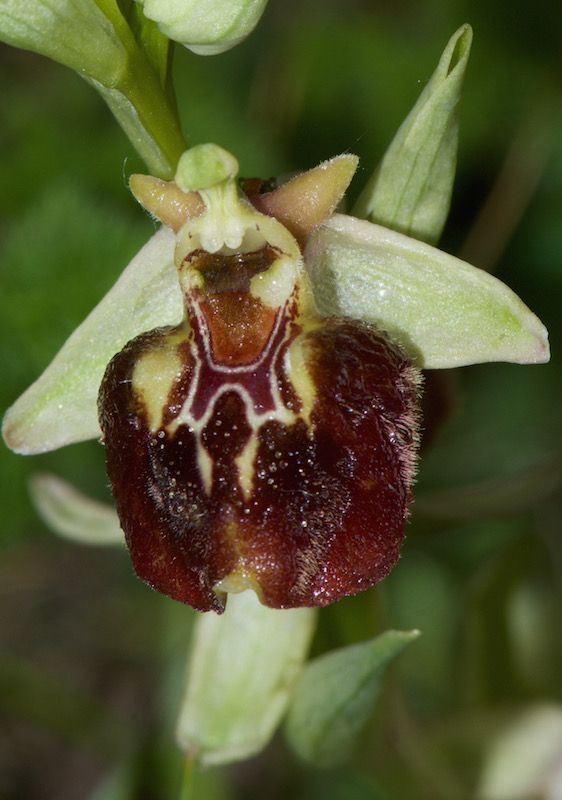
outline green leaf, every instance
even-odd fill
[[[0,41],[42,54],[108,86],[116,85],[126,70],[127,50],[115,28],[93,0],[26,0],[0,0]]]
[[[219,616],[211,612],[199,615],[195,628],[187,687],[178,722],[177,737],[180,746],[190,752],[204,764],[228,763],[246,758],[259,752],[269,741],[286,709],[290,695],[309,648],[316,617],[315,610],[306,608],[282,610],[271,609],[261,605],[253,591],[249,590],[239,594],[229,594],[225,613]]]
[[[143,37],[140,31],[138,42],[123,16],[116,0],[71,0],[32,0],[24,3],[17,0],[0,0],[0,41],[44,55],[75,70],[99,91],[141,157],[155,176],[172,178],[179,157],[187,146],[181,132],[173,97],[164,89],[167,65],[167,46],[163,48],[161,35],[157,42],[154,32]]]
[[[124,535],[115,509],[111,506],[94,500],[84,495],[70,484],[54,475],[48,474],[40,474],[33,477],[30,482],[30,493],[34,504],[39,514],[47,526],[57,534],[82,544],[95,545],[125,545]]]
[[[430,243],[435,243],[439,238],[448,215],[456,166],[458,135],[457,109],[472,42],[472,29],[465,24],[449,40],[436,69],[414,107],[401,126],[385,154],[382,161],[363,191],[353,211],[356,215]]]
[[[382,678],[388,665],[408,644],[419,636],[419,631],[415,630],[406,632],[390,630],[369,641],[343,648],[319,657],[308,664],[299,679],[292,700],[286,724],[287,738],[292,748],[302,759],[320,766],[331,766],[343,762],[349,755],[359,734],[371,715],[374,703],[380,691]]]
[[[42,375],[7,411],[3,423],[3,435],[9,447],[18,453],[27,454],[46,452],[68,444],[98,437],[100,432],[97,416],[97,394],[107,363],[126,343],[140,333],[162,325],[176,324],[181,320],[183,312],[182,298],[173,261],[175,237],[169,229],[161,228],[129,264],[111,290],[69,338]]]
[[[311,235],[305,256],[320,311],[325,314],[363,319],[384,329],[403,346],[418,366],[424,368],[446,368],[481,362],[504,361],[519,363],[543,363],[549,360],[547,333],[540,321],[509,288],[492,276],[424,243],[371,223],[336,214]]]

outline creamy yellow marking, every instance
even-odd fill
[[[203,483],[203,487],[207,495],[211,495],[213,474],[213,461],[207,450],[201,440],[200,433],[196,433],[196,442],[197,450],[196,454],[199,474]]]
[[[271,264],[268,269],[253,276],[250,283],[250,295],[260,300],[269,308],[280,308],[293,291],[295,284],[302,269],[302,260],[282,255]]]
[[[231,546],[236,558],[236,565],[231,573],[226,576],[213,587],[213,591],[217,593],[232,592],[240,592],[249,588],[254,590],[261,597],[261,589],[258,584],[252,571],[247,569],[245,557],[241,547],[241,541],[239,535],[239,526],[234,522],[227,522],[224,527],[224,536]]]
[[[213,586],[214,593],[238,593],[249,589],[253,589],[259,597],[261,593],[259,585],[254,576],[243,568],[235,570]]]
[[[235,462],[238,469],[238,482],[246,501],[250,500],[254,486],[254,462],[258,445],[257,432],[253,430],[249,439],[241,453],[236,457]]]
[[[303,325],[303,330],[289,347],[285,355],[284,368],[302,405],[299,417],[303,419],[307,426],[311,427],[311,416],[316,396],[316,388],[311,376],[307,367],[307,342],[305,334],[320,326],[320,321],[312,320]]]
[[[182,332],[182,336],[178,336],[176,342],[168,340],[166,346],[148,351],[142,355],[135,365],[132,376],[132,383],[133,393],[141,399],[146,410],[149,430],[154,433],[162,426],[163,412],[167,405],[167,399],[174,383],[180,378],[183,364],[174,347],[186,335]]]
[[[305,307],[308,314],[296,321],[303,330],[289,348],[285,357],[285,371],[302,403],[301,411],[296,412],[286,406],[282,400],[275,371],[271,369],[268,376],[274,408],[262,413],[256,412],[251,396],[245,388],[236,381],[236,373],[246,371],[249,367],[227,367],[215,364],[214,369],[225,373],[225,381],[209,402],[202,417],[196,420],[190,412],[200,377],[202,358],[212,361],[208,329],[197,307],[197,303],[193,302],[193,310],[200,320],[200,329],[203,340],[204,354],[200,353],[193,340],[191,350],[194,361],[194,371],[188,395],[179,414],[166,428],[172,437],[180,425],[188,426],[196,438],[198,467],[206,493],[210,496],[212,489],[212,459],[201,440],[201,435],[213,415],[216,403],[223,394],[230,391],[236,392],[243,402],[247,422],[252,432],[244,448],[235,460],[238,471],[238,483],[246,501],[250,500],[254,487],[254,463],[258,445],[258,437],[261,427],[269,421],[274,420],[291,427],[298,419],[303,419],[307,426],[311,426],[311,415],[316,396],[316,390],[306,365],[306,344],[303,334],[313,330],[321,325],[321,319],[316,315],[306,296],[305,287]],[[252,365],[252,369],[259,369],[260,365],[267,357],[280,320],[278,320],[267,346],[256,363]],[[286,338],[278,344],[272,359],[274,365]],[[287,337],[290,333],[290,325],[287,325]]]

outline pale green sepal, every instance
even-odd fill
[[[435,243],[439,238],[448,215],[456,167],[458,136],[457,109],[472,42],[472,30],[469,25],[463,25],[450,39],[433,74],[412,110],[399,129],[378,167],[362,193],[352,213],[356,216],[364,218],[430,243]]]
[[[161,228],[132,260],[113,287],[79,327],[73,333],[38,380],[32,384],[7,412],[3,421],[3,435],[8,446],[17,453],[28,454],[46,452],[74,442],[100,437],[97,415],[97,394],[107,363],[126,343],[140,333],[160,326],[179,323],[183,314],[182,298],[173,261],[175,236],[169,229]]]
[[[143,7],[145,15],[156,22],[164,34],[173,40],[181,43],[199,55],[214,55],[225,51],[237,45],[252,32],[262,15],[267,4],[267,0],[144,0]]]
[[[106,85],[115,85],[124,73],[127,61],[127,51],[113,24],[93,0],[0,0],[0,40],[12,45],[42,54]]]
[[[187,686],[178,721],[177,738],[180,746],[204,764],[228,763],[250,757],[263,749],[269,741],[280,721],[307,654],[316,619],[315,610],[306,608],[283,610],[270,609],[261,604],[251,589],[239,594],[229,594],[225,613],[219,616],[210,611],[198,617],[195,627]]]
[[[542,704],[527,709],[515,719],[500,734],[489,748],[476,797],[480,800],[529,800],[533,798],[548,800],[558,800],[562,795],[562,705]]]
[[[361,319],[379,326],[401,344],[419,368],[447,368],[482,362],[503,361],[526,364],[547,362],[549,357],[547,332],[541,322],[508,287],[489,274],[422,242],[366,221],[336,214],[312,234],[305,255],[319,309],[324,314]]]
[[[381,681],[387,666],[408,644],[419,636],[419,631],[398,631],[390,630],[371,640],[336,650],[313,660],[304,668],[293,695],[286,724],[287,739],[293,750],[304,760],[323,767],[335,765],[344,761],[352,751],[358,735],[372,714],[373,706],[381,687]]]
[[[94,500],[83,494],[69,483],[52,474],[39,474],[32,478],[29,485],[30,495],[41,518],[50,529],[61,536],[81,544],[94,545],[125,545],[124,535],[115,509],[111,506]]]

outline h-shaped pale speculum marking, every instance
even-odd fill
[[[296,321],[299,278],[303,278],[303,262],[298,243],[279,222],[256,211],[247,200],[241,199],[235,179],[229,178],[219,184],[199,192],[204,208],[201,214],[187,220],[179,230],[174,257],[185,305],[186,319],[190,327],[190,350],[194,365],[188,393],[178,415],[164,427],[166,434],[173,437],[180,426],[185,426],[196,435],[199,470],[206,493],[212,493],[213,460],[202,440],[202,434],[213,416],[218,400],[227,392],[236,392],[242,401],[246,421],[251,433],[242,451],[235,459],[238,483],[246,500],[250,497],[254,483],[254,461],[260,427],[273,419],[285,425],[292,425],[299,417],[309,424],[312,396],[309,381],[301,379],[300,384],[307,384],[297,412],[282,401],[275,369],[281,351],[285,348],[284,364],[286,374],[291,375],[291,348],[286,346],[290,339],[295,340],[299,327]],[[246,331],[247,320],[238,316],[240,304],[246,305],[253,315],[253,331]],[[174,213],[177,209],[176,187],[170,189]],[[152,427],[162,423],[162,415],[154,414]],[[219,326],[222,354],[215,342]],[[164,209],[164,195],[161,195],[160,214]]]

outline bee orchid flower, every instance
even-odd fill
[[[117,511],[85,498],[55,477],[40,477],[31,487],[37,506],[54,529],[87,543],[122,542],[124,535],[136,573],[153,588],[208,614],[200,615],[194,632],[189,679],[178,723],[178,742],[207,763],[230,762],[258,752],[269,739],[288,706],[314,630],[315,608],[361,591],[385,577],[397,562],[412,493],[420,426],[421,371],[491,361],[539,364],[549,360],[547,332],[535,315],[500,280],[432,246],[446,221],[456,157],[456,108],[471,41],[470,27],[464,26],[451,38],[434,74],[359,199],[354,216],[337,212],[359,160],[345,153],[276,186],[257,180],[239,180],[236,158],[215,144],[194,146],[181,156],[173,180],[138,174],[129,181],[134,196],[162,225],[40,376],[6,413],[2,430],[8,446],[20,454],[40,453],[94,437],[103,440]],[[376,674],[415,634],[394,635],[369,651]],[[314,738],[307,710],[303,731]]]
[[[497,279],[410,237],[346,215],[334,214],[358,164],[354,155],[337,157],[265,193],[258,181],[238,182],[236,159],[213,144],[186,150],[172,183],[148,176],[132,176],[131,187],[139,202],[164,224],[81,328],[76,331],[41,378],[8,411],[3,428],[7,443],[19,453],[39,452],[92,436],[102,435],[119,516],[136,572],[151,586],[200,610],[223,611],[226,592],[253,588],[264,604],[276,608],[323,605],[364,589],[383,578],[397,561],[411,494],[419,429],[420,369],[495,360],[537,363],[548,358],[545,331],[538,319]]]

